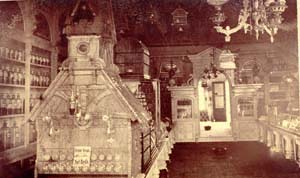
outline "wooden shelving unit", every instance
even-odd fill
[[[40,95],[46,90],[54,78],[56,71],[57,58],[53,52],[50,41],[42,40],[36,41],[36,37],[32,36],[30,39],[24,38],[13,39],[16,37],[10,37],[8,42],[2,43],[0,42],[0,98],[0,158],[5,159],[6,164],[14,163],[34,156],[36,151],[36,137],[35,122],[30,122],[28,117],[32,108],[37,104],[39,104]],[[37,61],[33,61],[34,56],[39,59]],[[25,36],[25,32],[20,32]]]

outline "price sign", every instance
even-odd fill
[[[73,166],[76,167],[89,167],[90,165],[91,149],[91,147],[87,146],[75,146],[74,149],[74,155]]]

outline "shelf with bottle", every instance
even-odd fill
[[[51,68],[50,58],[48,57],[41,56],[33,54],[31,54],[31,66],[39,67],[44,68]]]
[[[0,46],[0,60],[10,61],[24,64],[25,62],[24,54],[24,50],[16,49],[11,48],[7,47]]]
[[[2,65],[0,68],[0,82],[1,86],[14,87],[19,87],[24,86],[25,82],[25,71],[24,67],[11,64],[5,64],[7,65]]]
[[[0,122],[0,152],[11,149],[19,147],[24,145],[25,141],[25,134],[24,136],[25,130],[25,124],[21,122],[18,122],[17,119],[10,119]]]
[[[24,99],[25,98],[21,97],[20,93],[0,93],[0,118],[5,118],[18,117],[24,114],[24,103],[25,105]]]
[[[40,47],[32,46],[31,59],[30,57],[31,66],[46,68],[51,68],[51,59],[50,61],[51,52],[44,49],[38,48]]]
[[[31,81],[30,83],[33,89],[35,87],[40,88],[47,88],[50,84],[50,71],[41,70],[33,69],[31,71]]]

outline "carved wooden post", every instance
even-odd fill
[[[292,159],[293,157],[294,152],[293,147],[293,143],[291,138],[285,136],[284,138],[285,140],[285,158],[288,159]]]
[[[282,142],[280,133],[274,131],[273,133],[275,134],[275,147],[277,152],[282,152],[283,151],[282,148]]]
[[[270,147],[272,146],[272,133],[269,129],[267,132],[267,146]]]

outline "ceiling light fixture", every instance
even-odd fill
[[[216,31],[225,35],[225,41],[230,42],[232,34],[237,32],[243,29],[245,34],[251,31],[255,31],[256,39],[258,39],[260,34],[264,34],[266,32],[270,37],[271,42],[274,43],[274,35],[276,35],[278,31],[278,26],[283,22],[282,13],[287,9],[286,0],[243,0],[243,7],[240,11],[237,26],[232,28],[230,26],[222,27],[221,24],[226,20],[226,16],[222,11],[222,6],[230,0],[207,0],[208,4],[214,6],[217,12],[211,19],[215,25]]]

